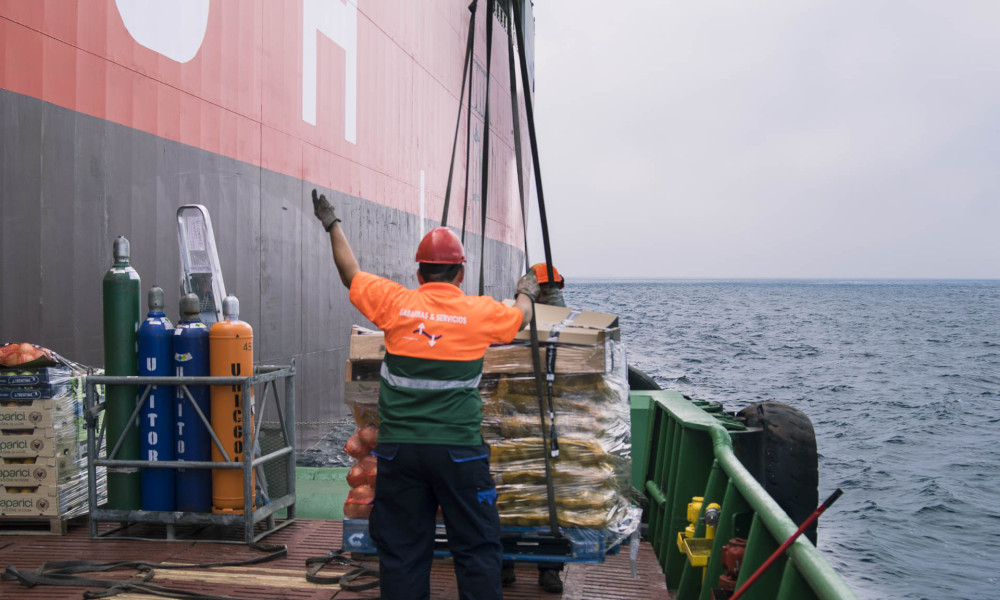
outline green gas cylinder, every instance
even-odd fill
[[[114,264],[103,278],[103,320],[105,371],[106,376],[134,376],[138,374],[137,351],[137,337],[141,315],[140,276],[130,264],[130,244],[124,236],[118,236],[113,245]],[[137,386],[107,385],[106,390],[106,430],[107,450],[109,454],[123,435],[124,441],[114,458],[124,460],[138,460],[140,456],[140,441],[138,421],[126,428],[137,401]],[[141,478],[139,469],[109,468],[107,474],[108,508],[114,510],[139,510],[141,503]]]

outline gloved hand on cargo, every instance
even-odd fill
[[[541,290],[534,271],[529,271],[528,273],[520,278],[517,285],[517,293],[526,295],[533,301],[537,300]]]
[[[333,207],[323,194],[318,195],[316,188],[312,192],[312,197],[314,208],[314,214],[321,222],[326,231],[330,230],[334,223],[341,221],[336,215]]]

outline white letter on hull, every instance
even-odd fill
[[[202,44],[207,28],[209,12],[209,0],[116,0],[115,4],[126,28],[133,39],[142,46],[180,63],[186,63],[196,56]]]
[[[357,83],[357,11],[356,0],[318,0],[303,0],[303,50],[302,119],[312,125],[316,125],[317,101],[317,41],[318,33],[322,33],[345,50],[346,55],[344,92],[345,98],[345,139],[352,144],[356,143]]]

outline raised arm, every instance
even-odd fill
[[[325,230],[329,232],[334,261],[344,287],[350,288],[354,276],[360,271],[360,267],[340,225],[341,220],[337,217],[332,206],[324,195],[318,195],[315,188],[312,193],[312,197],[314,208],[314,213],[322,224]]]

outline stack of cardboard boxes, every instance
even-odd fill
[[[615,543],[630,533],[638,523],[638,512],[627,499],[631,485],[629,398],[625,360],[616,316],[537,304],[536,314],[542,371],[542,395],[539,399],[529,330],[522,330],[512,344],[491,347],[486,352],[480,390],[483,401],[483,437],[491,447],[491,469],[496,480],[501,524],[508,528],[549,528],[553,508],[560,529],[593,532],[605,542]],[[385,353],[382,333],[355,329],[351,342],[344,401],[351,407],[358,428],[377,423],[377,402],[380,363]],[[553,417],[558,456],[549,455],[546,468],[546,453],[553,430]]]
[[[87,487],[86,428],[82,415],[85,392],[85,373],[62,365],[35,369],[0,368],[0,530],[4,519],[19,518],[67,518],[86,513],[88,509]]]

